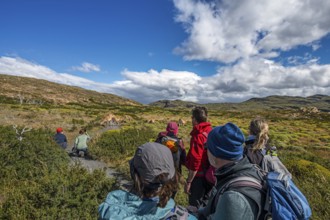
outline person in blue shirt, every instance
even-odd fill
[[[68,148],[67,147],[67,139],[65,135],[63,133],[63,129],[60,127],[56,129],[56,133],[54,137],[55,142],[64,149]]]

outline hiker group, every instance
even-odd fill
[[[159,133],[155,141],[146,143],[138,147],[133,157],[129,162],[130,175],[133,181],[132,191],[117,190],[110,192],[105,200],[99,207],[99,219],[210,219],[231,220],[280,219],[308,219],[311,215],[311,210],[305,197],[293,183],[289,172],[277,156],[277,150],[275,146],[270,146],[268,134],[269,130],[267,122],[259,117],[252,120],[249,126],[249,133],[246,139],[240,128],[232,122],[221,126],[212,127],[208,119],[208,113],[206,107],[195,107],[192,111],[191,119],[193,128],[190,134],[190,146],[187,154],[182,140],[178,136],[178,126],[174,121],[167,124],[166,131]],[[182,166],[186,167],[188,171],[187,177],[184,183],[184,190],[188,195],[189,206],[185,207],[175,204],[174,198],[179,189],[179,184],[182,178]]]
[[[90,139],[90,137],[87,132],[86,128],[82,128],[79,130],[79,134],[76,136],[73,147],[72,146],[71,154],[78,156],[84,157],[88,157],[88,146],[87,144]],[[66,136],[64,133],[63,129],[60,127],[56,129],[56,134],[54,135],[54,139],[55,141],[61,148],[66,149],[68,145],[68,141]]]

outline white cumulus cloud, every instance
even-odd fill
[[[211,1],[174,0],[174,4],[178,11],[176,21],[182,23],[189,36],[181,45],[175,48],[175,52],[182,55],[188,60],[206,60],[217,61],[225,63],[231,63],[239,59],[253,56],[272,57],[279,55],[276,50],[287,51],[299,45],[309,45],[315,49],[319,47],[318,43],[314,42],[328,34],[330,30],[330,1],[320,0],[281,0],[273,1],[243,0],[231,1],[233,0]]]
[[[300,54],[293,53],[290,57],[285,58],[279,57],[283,51],[289,51],[301,45],[310,47],[311,51],[322,49],[322,38],[330,33],[330,1],[320,0],[279,0],[275,1],[239,0],[206,1],[202,0],[173,0],[176,10],[175,20],[181,24],[188,35],[187,39],[174,49],[176,53],[182,55],[185,60],[215,61],[222,65],[211,76],[203,77],[193,72],[169,70],[165,67],[161,70],[152,69],[139,72],[127,69],[121,72],[123,79],[109,84],[101,83],[64,73],[59,73],[49,68],[18,57],[0,57],[0,73],[38,78],[60,83],[77,86],[102,92],[112,93],[144,103],[148,103],[163,99],[178,99],[203,103],[214,102],[230,102],[243,101],[253,97],[263,97],[271,95],[306,96],[317,94],[330,94],[330,64],[320,64],[320,59],[308,53]],[[84,72],[100,71],[100,66],[85,62],[73,69]]]
[[[99,72],[101,70],[99,65],[92,64],[87,62],[84,62],[80,65],[82,66],[74,66],[70,69],[80,71],[85,73],[94,72]]]
[[[234,102],[243,101],[249,98],[256,97],[263,97],[271,95],[308,96],[316,94],[330,94],[330,65],[321,65],[313,62],[287,67],[273,61],[254,57],[254,58],[241,60],[234,65],[222,67],[212,76],[202,77],[193,72],[181,71],[176,71],[165,69],[158,71],[152,69],[146,72],[140,72],[125,70],[122,72],[123,80],[117,81],[111,84],[100,83],[80,77],[75,76],[65,73],[59,73],[44,66],[36,64],[20,58],[4,57],[0,57],[0,73],[12,75],[16,75],[43,79],[59,83],[76,86],[101,92],[111,93],[124,97],[133,99],[142,103],[148,103],[159,100],[166,99],[174,100],[178,99],[203,103],[214,102]]]

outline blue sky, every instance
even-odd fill
[[[0,5],[0,73],[38,78],[64,84],[77,86],[102,92],[112,93],[146,103],[162,99],[179,99],[203,103],[214,102],[239,102],[254,97],[277,95],[307,96],[315,94],[323,94],[330,95],[330,7],[330,2],[325,0],[287,0],[269,1],[247,0],[202,1],[194,0],[62,0],[1,0]]]

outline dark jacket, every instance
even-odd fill
[[[262,175],[258,173],[258,171],[256,167],[252,165],[246,157],[236,162],[227,165],[217,170],[215,174],[217,179],[217,186],[213,189],[212,194],[208,203],[206,207],[200,210],[200,214],[204,216],[199,219],[206,219],[233,220],[253,220],[257,219],[262,212],[265,199],[265,193],[261,190],[256,189],[251,187],[241,186],[243,187],[229,187],[221,196],[216,196],[217,189],[221,189],[227,182],[239,176],[245,176],[252,177],[262,182]],[[217,199],[219,201],[214,201]]]
[[[265,152],[264,152],[261,150],[253,150],[253,144],[255,140],[256,139],[250,139],[245,142],[244,155],[246,155],[249,160],[252,164],[256,164],[262,167],[262,163]]]
[[[181,169],[182,164],[184,164],[186,160],[186,151],[185,149],[183,140],[175,135],[173,132],[169,132],[165,131],[159,133],[157,138],[155,142],[160,143],[162,143],[162,138],[166,136],[173,138],[179,141],[179,148],[177,153],[173,153],[173,157],[176,169],[177,168],[180,174],[181,172],[182,174],[182,167]]]
[[[61,133],[56,133],[54,137],[55,142],[63,148],[66,148],[67,146],[67,139],[65,135]]]

